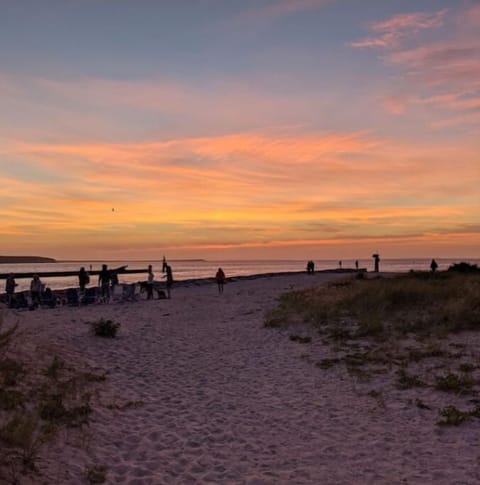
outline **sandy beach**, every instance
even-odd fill
[[[328,356],[329,351],[310,329],[297,326],[294,333],[312,336],[312,343],[304,345],[289,340],[291,330],[264,328],[265,311],[275,306],[278,296],[283,292],[346,277],[340,274],[295,274],[232,282],[226,285],[224,295],[219,295],[215,284],[184,288],[174,288],[171,299],[17,312],[2,310],[7,323],[18,320],[27,348],[42,349],[78,366],[87,365],[107,374],[106,380],[98,384],[92,401],[93,411],[87,427],[61,433],[54,444],[42,448],[39,462],[40,478],[25,483],[86,484],[85,468],[97,463],[107,467],[107,484],[177,484],[200,483],[266,484],[475,484],[480,482],[479,422],[474,421],[465,426],[444,428],[435,427],[437,414],[408,405],[409,393],[389,389],[388,398],[381,405],[367,393],[372,387],[353,378],[341,366],[323,370],[310,361]],[[86,323],[102,317],[113,319],[122,325],[115,339],[96,338]]]

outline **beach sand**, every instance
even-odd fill
[[[59,435],[56,444],[43,448],[39,467],[43,476],[36,483],[85,484],[85,468],[96,463],[107,466],[107,484],[217,483],[250,484],[475,484],[480,482],[479,424],[475,421],[459,427],[441,428],[435,425],[438,415],[412,406],[400,392],[380,405],[367,392],[371,387],[356,380],[340,366],[325,370],[311,364],[329,354],[322,341],[309,330],[297,326],[293,333],[312,334],[312,343],[302,345],[290,340],[291,329],[270,329],[263,326],[265,311],[275,306],[279,293],[345,277],[334,274],[297,274],[233,282],[226,285],[224,295],[218,295],[216,284],[172,289],[172,300],[158,300],[5,314],[7,321],[18,318],[25,337],[39,348],[43,346],[66,361],[107,371],[107,381],[98,384],[89,425],[86,429],[67,431]],[[115,339],[95,338],[86,322],[108,317],[122,324]]]

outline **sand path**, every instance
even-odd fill
[[[108,484],[219,483],[270,484],[347,484],[356,483],[461,484],[480,483],[478,427],[462,427],[440,432],[420,410],[401,402],[380,409],[342,368],[322,370],[301,357],[314,354],[316,360],[322,359],[322,345],[319,339],[306,346],[288,340],[289,331],[263,328],[264,311],[275,305],[275,298],[283,291],[338,277],[334,275],[294,275],[227,284],[224,295],[218,295],[214,286],[175,289],[172,300],[154,301],[30,312],[26,317],[38,336],[109,372],[101,397],[103,404],[142,401],[142,406],[116,411],[99,405],[91,424],[93,436],[88,451],[56,450],[49,458],[55,465],[58,483],[84,483],[85,462],[108,465]],[[92,337],[83,322],[100,317],[115,318],[123,325],[116,340]]]

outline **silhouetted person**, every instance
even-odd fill
[[[355,267],[357,271],[359,268],[359,263],[357,259],[355,262]]]
[[[371,256],[374,258],[374,272],[379,272],[379,266],[380,258],[378,253],[376,253]]]
[[[434,260],[436,259],[432,259],[430,266],[432,273],[435,273],[438,268],[438,265],[436,261]]]
[[[7,276],[5,288],[7,299],[7,303],[10,307],[14,299],[15,287],[18,286],[14,279],[14,275],[15,274],[11,273]]]
[[[218,287],[219,294],[223,293],[225,281],[225,274],[222,268],[218,268],[215,278],[217,283]]]
[[[107,265],[103,263],[102,268],[99,274],[98,285],[101,289],[101,296],[104,301],[108,301],[110,298],[110,281],[111,275]]]
[[[340,259],[339,264],[339,268],[342,268],[342,262]]]
[[[90,277],[88,273],[83,266],[82,268],[81,266],[78,277],[79,279],[79,283],[80,291],[84,292],[86,285],[88,285],[90,281]]]
[[[154,279],[154,274],[153,272],[152,265],[149,265],[148,267],[147,284],[147,288],[146,286],[147,292],[147,300],[149,300],[153,299]]]
[[[30,285],[30,289],[32,301],[32,306],[36,307],[40,305],[40,300],[43,289],[43,284],[40,279],[38,275],[34,275]]]
[[[170,299],[171,297],[171,288],[173,285],[173,277],[172,270],[170,265],[166,264],[165,269],[166,275],[162,277],[167,279],[166,280],[167,298]]]
[[[165,256],[163,256],[162,267],[162,273],[165,273],[166,272],[167,262]]]
[[[307,262],[307,272],[308,274],[312,274],[314,273],[314,269],[315,265],[313,261],[311,260]]]

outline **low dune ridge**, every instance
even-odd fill
[[[478,460],[478,422],[455,428],[440,428],[434,425],[438,416],[408,404],[402,395],[387,396],[380,402],[369,394],[370,387],[338,367],[326,370],[312,364],[311,360],[329,356],[330,351],[312,329],[300,323],[294,331],[312,339],[305,346],[289,338],[293,332],[288,328],[264,328],[265,313],[276,305],[280,293],[345,278],[343,274],[291,274],[228,283],[220,296],[215,285],[173,288],[171,300],[158,300],[21,312],[3,311],[8,323],[18,320],[24,345],[46,350],[69,364],[105,373],[106,381],[94,383],[91,400],[92,411],[88,426],[62,431],[53,442],[41,449],[37,476],[24,479],[26,483],[88,484],[88,472],[103,466],[107,484],[220,483],[278,484],[403,483],[470,484],[479,483]],[[88,323],[101,318],[110,319],[121,324],[118,334],[113,340],[94,336]],[[375,387],[382,387],[381,375]]]

